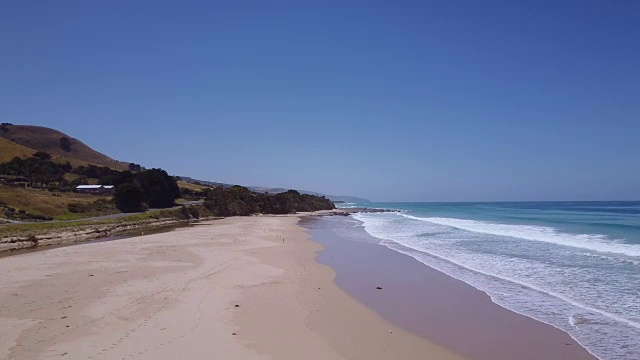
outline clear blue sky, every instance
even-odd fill
[[[519,1],[414,1],[311,2],[275,1],[166,2],[158,1],[0,1],[0,121],[54,127],[117,159],[167,169],[169,173],[222,182],[307,189],[332,194],[350,194],[377,200],[407,201],[640,199],[640,0]]]

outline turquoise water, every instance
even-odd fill
[[[398,213],[355,214],[358,225],[380,240],[380,244],[412,256],[425,264],[466,282],[490,295],[493,301],[504,307],[547,323],[566,331],[600,359],[640,359],[640,202],[517,202],[511,203],[388,203],[344,204],[343,206],[363,206],[398,209]]]

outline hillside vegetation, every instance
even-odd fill
[[[58,218],[70,212],[68,209],[70,204],[81,204],[88,207],[100,199],[108,200],[111,198],[87,194],[67,193],[50,192],[45,190],[29,188],[19,188],[0,185],[0,210],[3,212],[10,206],[18,210],[22,210],[29,213],[41,215],[54,218]]]
[[[294,190],[282,191],[278,194],[258,192],[243,187],[170,176],[167,172],[161,169],[146,169],[137,164],[117,162],[111,158],[92,149],[80,141],[56,130],[43,127],[2,123],[0,127],[0,176],[0,216],[13,220],[25,221],[58,219],[64,220],[122,212],[141,212],[149,208],[156,209],[170,208],[181,202],[204,200],[202,207],[185,207],[181,216],[197,218],[202,211],[208,216],[241,216],[255,214],[279,214],[334,209],[334,204],[326,197],[300,193]],[[74,193],[77,186],[88,184],[114,185],[115,196],[100,196]]]
[[[119,162],[89,147],[79,140],[57,130],[44,127],[25,125],[15,125],[4,123],[0,125],[0,137],[18,145],[21,145],[26,148],[48,153],[56,157],[62,157],[123,170],[127,168],[129,163]],[[0,151],[5,152],[6,141],[0,144]],[[2,158],[0,161],[9,161],[12,157],[6,159]],[[21,157],[27,157],[30,155],[15,155]]]
[[[31,157],[36,151],[34,150],[13,142],[4,138],[0,137],[0,162],[5,162],[9,161],[15,157],[26,158]]]
[[[70,219],[114,213],[118,211],[129,212],[144,211],[147,207],[158,208],[171,208],[181,193],[175,178],[168,175],[164,170],[158,169],[143,170],[134,173],[128,170],[119,171],[105,166],[88,165],[74,167],[70,162],[62,163],[55,162],[50,154],[40,151],[27,158],[14,157],[10,161],[0,163],[0,183],[3,184],[0,193],[0,216],[13,220],[33,220]],[[73,192],[78,185],[94,182],[104,185],[114,185],[116,190],[115,198],[112,200],[110,196],[103,198],[93,195],[83,195]]]
[[[26,159],[34,155],[38,151],[13,142],[2,137],[0,137],[0,163],[7,162],[16,157],[23,159]],[[68,162],[75,167],[80,166],[89,166],[88,162],[65,156],[52,156],[52,161],[60,164],[64,164]]]
[[[330,210],[335,209],[335,205],[327,198],[313,195],[301,194],[297,191],[293,190],[276,194],[269,194],[253,192],[244,187],[235,185],[229,188],[218,187],[206,191],[206,196],[203,206],[215,216],[245,216],[255,214],[287,214],[299,212],[308,212],[322,210]]]
[[[203,185],[190,182],[183,180],[178,180],[178,186],[183,189],[186,189],[194,191],[200,191],[209,188],[213,187],[209,185]]]

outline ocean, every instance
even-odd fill
[[[467,283],[488,294],[495,304],[551,325],[567,332],[599,359],[640,359],[640,202],[501,202],[497,203],[386,203],[340,204],[343,208],[352,206],[397,209],[395,213],[366,213],[354,214],[354,229],[363,229],[383,246],[408,255],[429,266]]]

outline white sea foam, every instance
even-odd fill
[[[636,257],[640,257],[640,245],[620,243],[603,235],[595,234],[574,234],[562,233],[553,228],[540,226],[522,225],[502,224],[483,221],[435,217],[423,218],[405,214],[400,215],[413,220],[430,222],[432,223],[456,228],[477,233],[509,237],[533,241],[540,241],[565,246],[584,249],[604,253],[613,253]]]
[[[382,240],[381,244],[408,255],[451,276],[466,282],[490,295],[493,301],[514,311],[553,325],[566,331],[602,359],[640,359],[640,306],[636,285],[640,284],[640,276],[628,274],[637,274],[636,248],[615,242],[601,235],[565,234],[548,227],[504,224],[449,218],[422,218],[404,214],[354,214],[354,218],[362,222],[367,233]]]
[[[491,276],[517,284],[539,292],[557,298],[577,307],[602,315],[631,326],[640,329],[640,323],[629,320],[612,313],[597,309],[585,304],[567,297],[564,295],[547,290],[531,283],[519,280],[513,277],[502,275],[498,275],[484,271],[482,269],[471,267],[451,259],[443,259],[458,266],[466,268],[473,271],[484,275]],[[422,252],[424,250],[419,247],[415,247],[410,245],[400,244],[414,250]],[[431,254],[433,256],[437,256],[432,254]]]
[[[593,258],[601,259],[614,262],[625,263],[635,265],[640,265],[640,260],[635,260],[628,258],[624,258],[612,256],[603,255],[585,252],[578,252],[580,253],[576,253],[576,255]]]
[[[357,204],[355,203],[345,202],[347,203],[340,203],[336,204],[336,207],[339,208],[356,208],[357,206]]]

